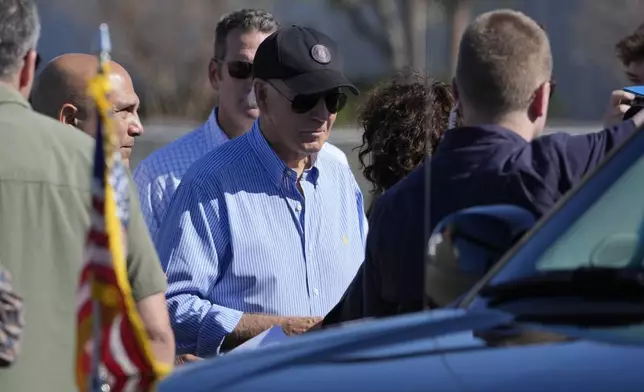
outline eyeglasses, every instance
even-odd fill
[[[226,64],[228,70],[228,74],[233,78],[238,79],[247,79],[252,76],[253,70],[253,64],[249,62],[245,61],[230,61],[226,62],[217,58],[213,58],[213,60],[220,64]]]
[[[547,83],[550,85],[549,98],[551,99],[553,96],[555,92],[556,88],[557,85],[555,80],[551,78]],[[528,102],[530,102],[534,100],[536,96],[537,92],[545,83],[543,83],[534,91],[530,98]]]
[[[34,68],[36,71],[39,67],[41,63],[41,57],[39,53],[37,51],[36,53],[35,64]],[[27,58],[32,51],[36,52],[35,51],[34,48],[26,53],[23,59],[23,61],[26,61]]]
[[[312,110],[322,98],[324,101],[327,109],[331,114],[336,114],[344,108],[347,102],[347,95],[336,89],[316,94],[309,94],[311,95],[297,94],[294,98],[290,98],[273,84],[269,82],[267,82],[285,98],[290,101],[293,112],[300,114],[306,113]]]

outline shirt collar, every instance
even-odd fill
[[[528,143],[525,139],[515,132],[509,129],[496,125],[482,125],[471,127],[461,127],[447,130],[444,135],[438,146],[437,152],[452,150],[458,148],[471,146],[476,144],[493,143],[500,141],[510,142],[519,145],[523,145]]]
[[[0,85],[0,102],[5,103],[9,103],[9,102],[18,104],[26,108],[31,108],[31,105],[29,103],[17,90],[5,85]]]
[[[215,107],[212,111],[209,117],[203,126],[205,133],[208,150],[211,150],[215,148],[228,141],[229,141],[229,138],[218,124],[218,107]]]
[[[279,189],[284,183],[284,181],[297,181],[297,173],[293,170],[287,167],[285,163],[279,158],[264,136],[260,128],[258,120],[255,121],[251,130],[248,135],[250,143],[261,162],[267,171],[269,176]],[[316,185],[319,177],[317,154],[312,159],[312,167],[303,173],[302,179],[309,181]]]

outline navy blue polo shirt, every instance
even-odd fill
[[[635,124],[630,120],[615,127],[591,134],[573,135],[562,133],[549,134],[528,142],[516,133],[498,126],[463,127],[447,131],[436,152],[423,165],[382,195],[376,203],[370,216],[365,261],[339,304],[327,315],[326,324],[366,317],[379,317],[422,310],[424,290],[424,266],[426,245],[434,226],[449,214],[465,208],[494,204],[511,204],[523,207],[540,217],[544,214],[587,173],[597,166],[611,149],[625,140],[635,129]]]

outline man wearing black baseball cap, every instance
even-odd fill
[[[335,157],[326,143],[337,114],[346,103],[345,89],[358,95],[358,91],[342,73],[342,59],[335,42],[325,35],[311,28],[292,26],[273,33],[260,44],[255,54],[253,86],[260,114],[251,131],[218,147],[191,166],[176,192],[156,238],[159,255],[168,275],[167,299],[179,354],[212,355],[235,346],[275,325],[280,325],[287,334],[302,333],[314,326],[339,300],[363,261],[367,229],[362,194],[349,167]]]
[[[296,26],[292,26],[281,30],[268,37],[266,41],[258,50],[255,61],[255,78],[266,80],[277,79],[282,80],[295,94],[309,95],[323,93],[338,88],[346,87],[355,94],[359,94],[357,88],[350,83],[343,74],[343,60],[335,42],[325,35],[311,28]]]
[[[346,105],[347,97],[344,91],[348,90],[357,95],[360,91],[343,75],[343,60],[336,43],[332,39],[315,29],[299,26],[290,26],[274,33],[263,42],[258,49],[254,64],[255,89],[260,110],[265,110],[260,117],[260,124],[265,137],[270,140],[277,153],[284,161],[293,165],[297,160],[302,167],[306,163],[303,159],[311,153],[319,151],[328,137],[336,115]]]

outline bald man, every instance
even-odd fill
[[[34,109],[65,124],[70,125],[82,130],[91,136],[95,136],[96,124],[95,108],[92,100],[87,94],[87,85],[90,79],[95,76],[98,68],[98,59],[90,54],[65,54],[55,58],[46,65],[36,80],[31,97],[31,102]],[[134,89],[130,74],[120,65],[112,60],[110,67],[110,80],[113,91],[112,98],[114,118],[114,122],[119,140],[119,145],[124,159],[128,166],[135,138],[143,134],[143,128],[138,115],[139,99]]]

